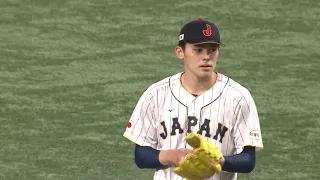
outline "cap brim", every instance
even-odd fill
[[[223,44],[216,41],[202,41],[200,42],[189,42],[189,43],[194,45],[207,44],[218,44],[225,47],[227,46]]]

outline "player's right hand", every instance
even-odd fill
[[[159,160],[161,164],[166,165],[175,166],[179,166],[180,161],[181,161],[189,154],[193,153],[194,150],[192,149],[183,148],[179,149],[176,149],[164,150],[160,152],[159,156]]]
[[[178,158],[174,159],[173,165],[175,166],[179,166],[179,163],[183,160],[184,160],[187,155],[193,153],[194,150],[193,149],[181,148],[182,149],[177,149],[176,151],[176,155],[174,155]]]

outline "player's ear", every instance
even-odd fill
[[[175,53],[177,58],[181,60],[184,59],[184,51],[182,47],[178,46],[176,46],[175,49]]]

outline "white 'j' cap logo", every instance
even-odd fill
[[[184,38],[184,34],[181,34],[179,37],[179,41],[183,40]]]

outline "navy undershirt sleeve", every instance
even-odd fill
[[[160,151],[148,146],[142,146],[136,145],[135,150],[135,161],[136,165],[140,168],[161,169],[166,168],[166,166],[162,165],[159,160],[159,155]]]
[[[227,156],[224,156],[225,160],[224,166],[222,168],[223,171],[234,172],[245,173],[249,173],[254,169],[255,165],[255,147],[249,146],[245,146],[243,151],[239,154]]]
[[[255,147],[247,146],[245,146],[243,151],[239,154],[227,156],[224,156],[225,160],[225,163],[221,170],[231,172],[247,173],[251,172],[254,168],[255,164]],[[162,165],[159,160],[159,155],[160,151],[148,146],[142,146],[136,145],[135,150],[135,161],[136,165],[140,168],[161,169],[167,168],[167,166]]]

